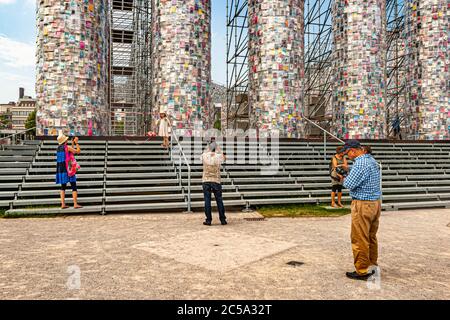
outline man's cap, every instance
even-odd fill
[[[349,149],[353,148],[360,149],[361,147],[361,145],[359,141],[357,140],[350,140],[346,142],[342,150],[342,152],[348,151]]]

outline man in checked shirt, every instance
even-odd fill
[[[378,250],[378,246],[376,234],[378,229],[381,210],[381,199],[380,172],[379,166],[371,154],[367,154],[360,144],[358,140],[350,140],[345,145],[343,150],[354,162],[349,174],[345,177],[343,186],[348,189],[352,198],[351,211],[352,224],[351,227],[351,241],[355,267],[356,271],[346,273],[348,278],[360,280],[366,280],[374,273],[374,269],[369,273],[369,266],[377,267]]]

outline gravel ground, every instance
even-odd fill
[[[350,216],[334,218],[275,218],[264,221],[249,221],[244,218],[259,216],[257,214],[229,213],[229,224],[223,227],[216,222],[211,228],[202,225],[202,214],[164,214],[91,216],[75,216],[63,218],[0,219],[0,299],[450,299],[450,279],[446,271],[450,268],[450,210],[419,210],[412,211],[386,212],[382,214],[379,233],[381,277],[373,282],[356,281],[345,278],[345,272],[353,270],[350,240]],[[303,262],[297,266],[287,265],[291,261]]]

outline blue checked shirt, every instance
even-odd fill
[[[374,201],[380,199],[381,195],[380,176],[380,170],[379,166],[375,160],[371,155],[366,154],[355,158],[354,163],[349,174],[345,179],[343,184],[345,188],[349,189],[352,199]]]

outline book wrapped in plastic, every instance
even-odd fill
[[[37,27],[38,28],[36,58],[37,135],[57,135],[60,129],[71,135],[105,135],[108,121],[107,104],[107,93],[108,71],[107,60],[109,48],[108,1],[102,0],[64,1],[60,0],[37,1]]]
[[[186,0],[182,1],[170,0],[153,0],[153,71],[153,117],[155,121],[160,118],[158,113],[165,112],[170,116],[178,135],[195,136],[201,135],[201,131],[208,128],[209,119],[208,112],[211,101],[210,87],[211,83],[211,36],[210,31],[211,9],[209,0]]]
[[[304,133],[299,118],[303,111],[304,46],[304,0],[248,0],[249,24],[249,102],[251,110],[251,125],[262,131],[278,130],[280,137],[302,137]]]
[[[385,73],[386,59],[386,43],[385,36],[386,24],[384,0],[351,1],[345,0],[335,0],[332,10],[333,46],[333,119],[332,132],[343,139],[383,139],[386,135],[385,104],[385,95],[386,77]]]
[[[405,5],[405,25],[407,80],[406,90],[407,94],[407,109],[406,124],[415,134],[415,138],[429,140],[445,140],[450,139],[450,96],[449,65],[450,57],[449,48],[450,2],[446,0],[406,0]]]

